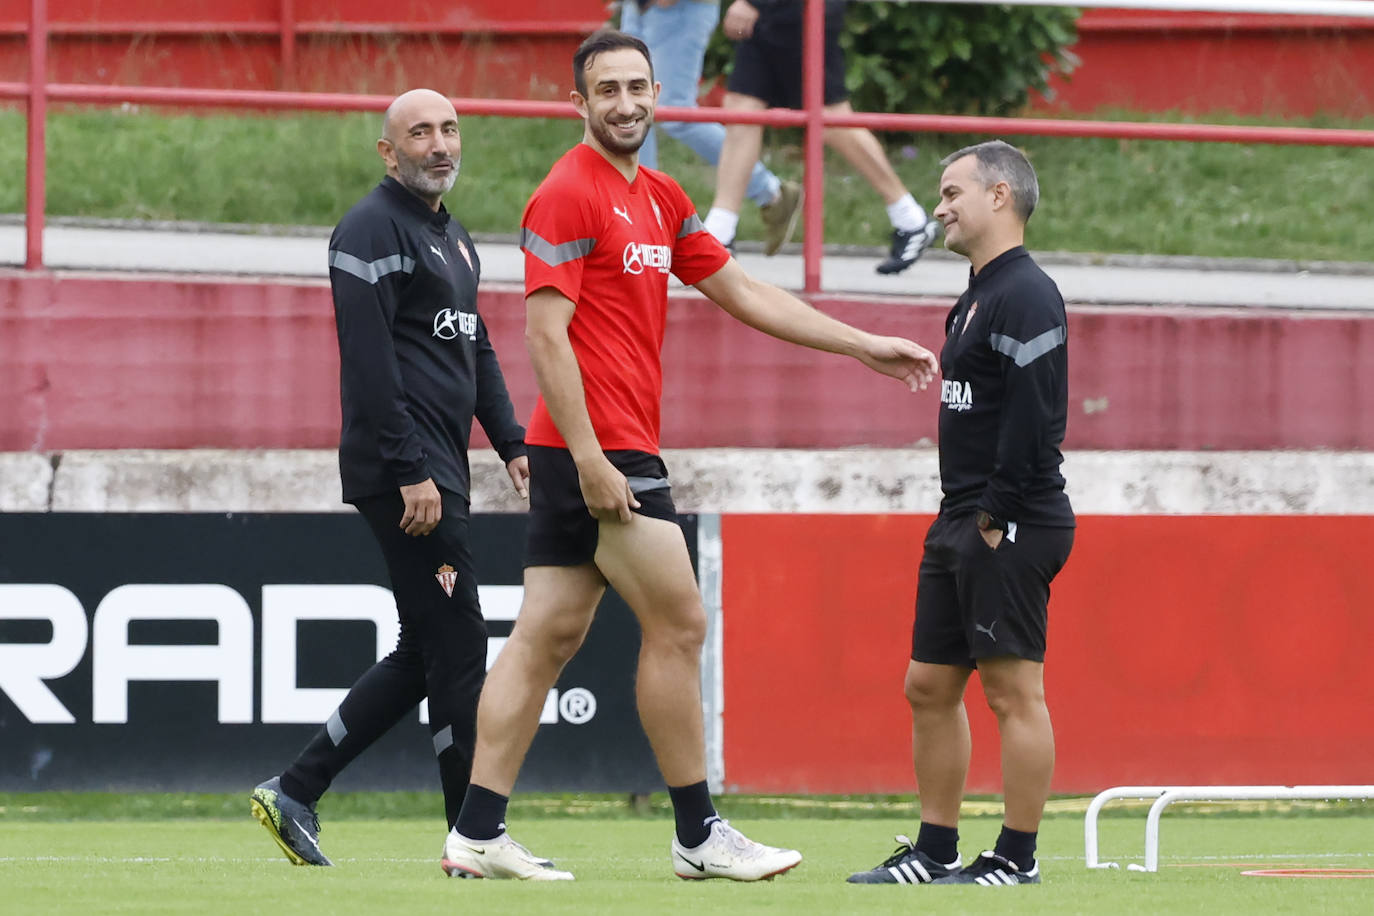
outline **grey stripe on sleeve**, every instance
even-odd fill
[[[546,240],[528,228],[522,228],[521,239],[521,248],[552,267],[583,257],[590,253],[597,241],[593,238],[582,238],[556,245]]]
[[[994,334],[990,335],[989,342],[993,349],[1011,358],[1018,368],[1023,367],[1065,343],[1066,339],[1066,327],[1058,326],[1047,331],[1024,343],[1006,335]]]
[[[330,716],[326,723],[327,734],[334,745],[339,746],[347,735],[347,729],[341,717],[340,711],[337,708]]]
[[[453,730],[452,725],[448,725],[433,735],[433,743],[436,756],[440,755],[446,750],[454,745]]]
[[[693,213],[688,218],[684,219],[677,238],[683,238],[696,232],[701,231],[705,228],[703,223],[700,219],[697,214]]]
[[[398,254],[388,256],[371,261],[366,261],[342,251],[331,249],[329,253],[329,265],[374,285],[383,277],[396,272],[411,274],[414,270],[414,259]]]

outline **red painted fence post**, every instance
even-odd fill
[[[26,270],[40,270],[43,265],[43,239],[45,204],[45,170],[46,160],[45,137],[46,113],[48,20],[47,15],[47,0],[31,0],[30,26],[28,39],[29,53],[29,77],[27,111],[26,202]]]
[[[278,88],[282,90],[296,89],[297,59],[296,47],[297,27],[294,0],[280,0],[280,20],[279,24],[280,52],[280,68],[278,82]]]
[[[824,234],[823,206],[824,102],[823,94],[825,7],[825,0],[807,0],[805,11],[803,57],[803,106],[807,115],[805,131],[804,218],[803,259],[805,292],[815,293],[821,290],[821,263],[823,254]]]

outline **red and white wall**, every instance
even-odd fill
[[[1071,309],[1070,436],[1065,470],[1081,523],[1072,559],[1054,588],[1046,678],[1060,745],[1055,790],[1082,793],[1121,783],[1335,783],[1363,781],[1374,742],[1374,670],[1363,659],[1374,636],[1374,583],[1366,559],[1374,531],[1374,315],[1143,308]],[[706,597],[718,614],[711,697],[721,782],[740,792],[866,792],[911,790],[909,718],[901,693],[921,539],[939,500],[933,439],[936,394],[912,394],[841,359],[778,345],[725,319],[695,296],[675,297],[666,363],[665,436],[679,506],[717,522]],[[0,511],[315,511],[340,509],[332,451],[338,420],[332,316],[324,285],[9,272],[0,282]],[[947,303],[825,299],[819,305],[869,328],[935,341]],[[518,290],[492,289],[482,303],[521,414],[535,393],[521,344]],[[974,689],[974,791],[998,790],[995,733]],[[488,451],[474,451],[475,511],[518,511]]]

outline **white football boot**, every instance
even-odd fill
[[[789,870],[801,862],[802,856],[798,851],[767,846],[749,839],[722,819],[712,821],[708,839],[696,848],[684,848],[674,835],[672,845],[672,860],[675,873],[681,878],[691,880],[714,878],[726,878],[738,881],[755,881],[772,878]]]
[[[479,841],[469,840],[454,829],[447,835],[440,865],[449,877],[531,880],[574,880],[573,874],[557,869],[552,861],[537,857],[504,832],[494,839]]]

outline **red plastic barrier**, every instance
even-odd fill
[[[1081,519],[1070,564],[1054,584],[1045,679],[1059,751],[1053,790],[1086,794],[1114,784],[1328,784],[1365,781],[1374,744],[1374,720],[1367,714],[1374,681],[1366,650],[1374,639],[1374,581],[1366,573],[1366,545],[1374,541],[1374,517],[1087,517]],[[916,576],[928,516],[729,516],[722,518],[724,552],[725,768],[728,788],[748,792],[912,792],[910,716],[901,689],[909,654]],[[968,699],[975,749],[968,785],[971,792],[1000,792],[995,721],[987,710],[974,677]]]
[[[333,447],[338,433],[337,354],[329,295],[324,283],[269,283],[0,271],[0,415],[0,449]],[[1363,400],[1374,387],[1374,315],[1325,315],[1158,308],[1083,308],[1071,312],[1069,447],[1125,449],[1374,448],[1374,416]],[[934,440],[937,393],[915,394],[845,358],[788,345],[746,328],[697,295],[678,295],[672,301],[665,355],[663,444],[667,447],[786,447],[899,446]],[[948,301],[817,298],[819,308],[878,333],[906,335],[938,347]],[[501,356],[518,412],[527,417],[536,394],[523,343],[523,302],[518,288],[494,284],[483,289],[480,307]]]

